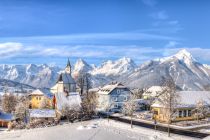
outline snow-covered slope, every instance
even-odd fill
[[[6,79],[11,80],[22,83],[30,85],[34,87],[49,87],[53,85],[57,79],[58,73],[61,69],[55,66],[49,66],[45,64],[41,65],[30,64],[26,65],[7,65],[4,64],[0,65],[0,79]]]
[[[93,81],[92,81],[94,86],[100,86],[108,83],[112,81],[117,81],[119,78],[120,77],[124,75],[127,75],[134,72],[137,67],[137,66],[132,59],[124,57],[115,61],[113,61],[109,60],[103,63],[99,66],[93,69],[90,73],[92,76]]]
[[[16,82],[9,80],[4,79],[0,79],[0,95],[3,95],[6,91],[6,93],[10,92],[8,93],[17,93],[24,94],[28,93],[36,88],[33,87],[25,84],[24,84],[17,82]]]
[[[122,74],[132,73],[137,67],[137,66],[132,59],[124,57],[115,61],[113,61],[109,60],[103,63],[102,64],[102,65],[94,69],[91,73],[93,75],[98,75],[113,76],[124,75]]]
[[[206,66],[203,65],[199,63],[194,59],[190,53],[185,50],[181,50],[176,54],[170,57],[168,57],[160,59],[153,60],[145,63],[140,66],[140,69],[129,75],[128,78],[125,83],[133,87],[149,87],[153,85],[160,85],[163,83],[164,79],[168,77],[172,77],[176,83],[179,88],[185,90],[203,90],[207,87],[210,86],[210,69]]]

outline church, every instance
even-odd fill
[[[55,85],[51,88],[51,92],[54,94],[54,98],[53,100],[56,110],[61,112],[62,108],[66,105],[73,108],[78,108],[78,110],[81,106],[81,100],[80,96],[78,92],[76,92],[76,83],[73,77],[72,76],[72,68],[69,59],[68,59],[66,67],[63,71],[59,74],[58,79]]]
[[[58,79],[56,83],[51,89],[51,91],[53,94],[61,92],[65,92],[67,94],[71,92],[76,92],[76,83],[73,77],[72,76],[72,69],[69,59],[68,59],[66,67],[64,71],[60,73],[60,76],[59,74]]]

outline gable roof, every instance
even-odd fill
[[[127,88],[127,87],[120,83],[113,83],[106,85],[99,90],[98,93],[99,94],[109,94],[116,88]]]
[[[0,111],[0,120],[7,121],[9,121],[14,120],[14,116],[13,115],[9,113],[5,113]]]
[[[53,97],[53,94],[49,91],[51,90],[46,89],[42,88],[44,89],[38,89],[32,92],[30,95],[39,95],[44,96],[50,99],[54,98]]]
[[[178,98],[180,98],[176,100],[178,100],[177,108],[188,107],[195,107],[196,105],[199,101],[203,101],[206,105],[210,105],[210,92],[208,91],[180,91],[175,93],[178,94]],[[152,106],[153,107],[162,107],[161,103],[157,100],[156,101]],[[160,97],[161,99],[161,96]]]
[[[56,117],[56,113],[55,110],[51,109],[30,109],[29,112],[31,118],[55,118]]]
[[[65,84],[76,84],[75,80],[73,79],[71,75],[65,72],[64,72],[60,74],[58,78],[57,82],[61,81]]]

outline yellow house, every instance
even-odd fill
[[[203,102],[205,106],[209,106],[210,104],[210,92],[206,91],[182,91],[175,93],[178,94],[178,102],[174,108],[175,113],[174,113],[172,121],[184,121],[197,119],[197,117],[193,112],[193,111],[196,107],[197,103],[201,101]],[[154,119],[161,122],[167,122],[168,120],[169,108],[165,107],[157,100],[151,106],[154,113],[153,118]]]
[[[54,108],[54,97],[52,93],[47,89],[38,89],[34,91],[29,95],[30,99],[30,107],[31,109],[46,108]]]

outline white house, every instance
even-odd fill
[[[120,112],[122,111],[122,107],[124,103],[128,101],[132,93],[129,88],[120,83],[113,83],[106,85],[100,89],[97,93],[98,93],[98,109],[99,111],[108,112]]]

